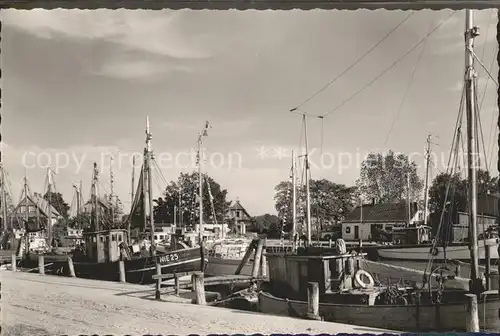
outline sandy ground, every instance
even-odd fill
[[[198,306],[187,303],[182,303],[183,299],[170,295],[164,294],[161,301],[153,300],[153,287],[105,282],[8,271],[0,271],[2,292],[1,299],[1,321],[3,335],[45,335],[68,334],[179,334],[198,334],[221,333],[229,334],[242,333],[306,333],[310,334],[331,333],[368,333],[379,334],[387,331],[326,322],[304,320],[205,306]]]

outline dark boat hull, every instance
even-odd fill
[[[327,321],[405,332],[423,332],[452,331],[461,332],[466,331],[466,316],[465,301],[458,300],[454,303],[450,303],[438,305],[434,304],[412,305],[366,305],[323,303],[319,303],[319,314]],[[308,301],[290,300],[280,298],[266,292],[260,292],[259,297],[259,310],[263,313],[296,317],[306,316]],[[481,331],[492,332],[500,332],[500,320],[499,316],[500,300],[497,294],[486,296],[478,302],[479,322]]]
[[[202,270],[201,256],[201,252],[199,248],[189,248],[172,251],[153,257],[136,257],[124,261],[126,281],[132,283],[148,284],[154,282],[152,276],[156,274],[156,260],[158,260],[161,267],[161,273],[174,276],[175,273],[182,273]],[[101,280],[115,281],[119,281],[119,261],[113,262],[99,263],[87,261],[83,259],[74,259],[73,262],[75,273],[77,277],[89,278]],[[67,261],[68,255],[44,255],[44,261],[48,272],[69,274],[69,270]],[[36,268],[38,265],[38,255],[30,255],[21,261],[21,266],[28,268]],[[206,258],[203,264],[203,270],[206,268],[208,261]]]

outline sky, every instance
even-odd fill
[[[74,184],[83,181],[83,195],[89,196],[93,161],[97,162],[100,170],[100,194],[110,193],[110,164],[114,175],[113,191],[120,197],[126,210],[130,208],[132,157],[143,153],[146,121],[149,116],[153,150],[161,174],[154,169],[154,196],[158,196],[168,181],[177,179],[179,172],[193,172],[196,163],[190,158],[207,119],[212,125],[203,141],[207,159],[202,169],[228,190],[230,200],[238,199],[251,215],[274,213],[274,187],[278,182],[289,179],[292,151],[299,155],[303,149],[302,117],[288,111],[309,98],[352,64],[409,15],[408,19],[375,49],[338,80],[300,107],[300,111],[319,116],[336,109],[323,118],[307,117],[307,130],[312,179],[324,178],[351,186],[359,175],[359,165],[368,152],[392,150],[409,154],[418,165],[420,174],[424,174],[423,154],[428,133],[435,135],[433,149],[436,155],[434,175],[441,171],[449,153],[461,96],[464,65],[464,12],[436,11],[405,12],[401,11],[237,11],[51,10],[1,10],[0,17],[3,24],[1,44],[2,92],[2,151],[14,201],[19,199],[23,176],[27,175],[32,192],[44,192],[48,164],[54,171],[55,190],[63,194],[68,203],[74,203]],[[496,86],[478,64],[479,81],[478,94],[482,102],[481,115],[487,157],[495,150]],[[482,34],[476,39],[476,53],[496,80],[498,71],[496,61],[496,12],[475,11],[475,20]],[[369,83],[440,24],[429,38],[363,91],[350,99],[352,95]]]

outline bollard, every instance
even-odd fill
[[[43,255],[39,255],[38,259],[38,263],[39,273],[40,275],[44,275],[45,274],[44,263],[44,257]]]
[[[267,277],[267,263],[266,250],[264,250],[262,251],[261,262],[261,276],[263,277]]]
[[[320,316],[319,315],[319,284],[315,282],[308,282],[308,308],[307,317],[308,319],[317,320],[321,320]]]
[[[160,300],[161,297],[160,292],[161,285],[162,279],[159,277],[156,282],[155,293],[155,298],[156,300]],[[156,263],[156,274],[159,276],[161,276],[161,267],[160,263]]]
[[[192,292],[196,292],[196,282],[194,273],[192,273],[191,276],[191,282],[192,286],[191,290]]]
[[[176,274],[174,274],[175,293],[176,296],[179,296],[180,292],[179,276]]]
[[[12,254],[11,257],[11,267],[13,272],[17,271],[16,270],[17,264],[17,258],[15,254]]]
[[[119,280],[121,283],[125,283],[126,281],[125,269],[125,265],[123,260],[120,260],[119,263]]]
[[[252,278],[256,278],[258,275],[262,253],[263,249],[264,241],[263,239],[259,239],[254,258],[254,261],[252,271]]]
[[[456,264],[455,273],[457,277],[461,277],[461,267],[460,263],[458,263]]]
[[[71,257],[68,257],[68,262],[69,276],[72,277],[76,277],[74,267],[74,265]]]
[[[194,282],[193,283],[193,287],[195,287],[196,295],[196,303],[199,305],[206,305],[206,301],[204,283],[204,274],[201,272],[194,272],[193,274],[193,278]]]
[[[479,326],[479,322],[477,302],[477,296],[474,294],[465,294],[466,298],[466,331],[469,332],[478,332],[480,331]]]

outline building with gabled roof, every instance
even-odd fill
[[[423,210],[419,210],[418,202],[410,202],[410,211],[408,211],[408,203],[404,201],[399,202],[385,203],[376,203],[366,204],[357,207],[350,212],[342,223],[342,238],[345,240],[369,240],[375,237],[379,230],[390,231],[394,228],[404,227],[417,224],[422,221],[424,215]],[[408,224],[408,217],[411,218]]]
[[[30,231],[37,231],[41,229],[37,219],[42,219],[45,223],[51,214],[51,227],[64,217],[51,205],[43,198],[41,194],[35,192],[33,196],[28,193],[28,195],[23,194],[21,199],[17,206],[14,208],[13,213],[16,218],[23,220],[27,217],[28,219],[28,223],[34,223],[29,225],[31,226]]]
[[[244,207],[243,207],[240,202],[238,198],[236,201],[231,203],[226,212],[224,217],[227,221],[235,224],[241,234],[246,234],[247,230],[253,223],[253,219]]]

